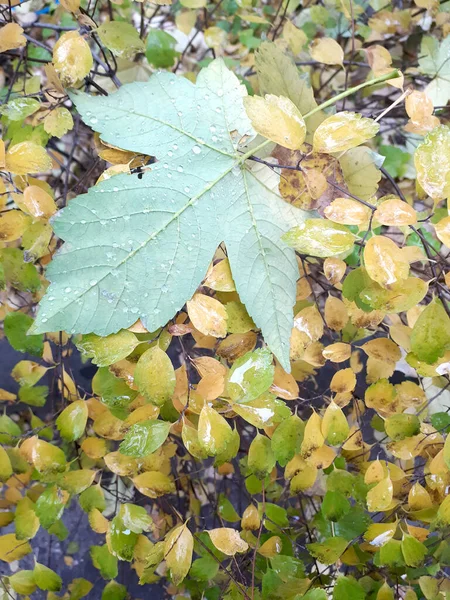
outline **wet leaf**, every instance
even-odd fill
[[[125,358],[132,352],[139,342],[136,336],[131,332],[127,330],[122,330],[117,333],[105,337],[101,337],[94,334],[89,334],[82,337],[81,341],[77,343],[77,347],[84,356],[91,358],[92,362],[100,367],[108,366]]]
[[[277,462],[283,467],[293,458],[295,454],[299,453],[303,439],[305,426],[302,420],[297,415],[293,415],[281,422],[275,431],[272,436],[271,443],[273,453]]]
[[[190,319],[195,328],[205,335],[213,336],[218,338],[225,337],[227,332],[227,312],[225,307],[217,300],[209,296],[202,294],[195,294],[191,300],[187,302],[187,311]]]
[[[250,445],[248,453],[248,466],[251,472],[259,479],[264,479],[272,470],[276,463],[276,459],[272,448],[270,439],[263,435],[257,434]]]
[[[206,404],[202,409],[200,414],[198,426],[198,437],[200,445],[207,454],[211,456],[215,456],[224,452],[231,440],[232,436],[232,429],[225,419],[215,410]]]
[[[67,441],[74,441],[80,438],[84,434],[88,417],[88,409],[85,401],[80,400],[72,403],[66,407],[56,420],[56,425],[60,433],[61,437]]]
[[[222,527],[217,529],[209,530],[208,533],[214,546],[223,553],[228,556],[233,556],[237,553],[247,552],[248,544],[242,539],[236,530],[229,528]]]
[[[390,506],[393,498],[393,486],[390,477],[386,477],[375,485],[367,494],[367,507],[370,512],[374,512],[387,510]]]
[[[174,528],[166,537],[164,548],[164,557],[170,570],[172,579],[175,585],[181,583],[188,573],[191,566],[194,542],[192,535],[186,524]]]
[[[144,352],[139,359],[134,374],[134,382],[140,392],[145,396],[148,401],[157,406],[162,406],[165,402],[171,398],[175,390],[176,381],[175,372],[171,361],[167,354],[158,346],[153,346]]]
[[[418,182],[428,195],[435,200],[439,200],[450,197],[450,167],[447,162],[440,158],[444,156],[448,156],[450,149],[450,127],[446,126],[439,126],[432,130],[418,146],[414,154],[414,162],[417,173]]]
[[[411,349],[418,359],[430,364],[434,363],[450,346],[450,319],[439,300],[433,300],[425,309],[421,314],[415,324],[411,336]]]
[[[62,579],[56,572],[44,565],[36,562],[33,572],[34,580],[36,584],[41,590],[48,591],[59,591],[62,587]]]
[[[110,50],[114,55],[122,58],[131,59],[139,52],[144,52],[145,47],[143,42],[139,37],[139,33],[132,24],[118,21],[111,21],[100,25],[97,30],[97,33],[104,46]]]
[[[39,173],[49,170],[52,166],[52,162],[50,157],[42,146],[30,141],[24,141],[9,147],[5,157],[7,169],[13,173],[20,175],[25,175],[31,173]]]
[[[344,111],[327,118],[321,123],[314,133],[313,146],[314,152],[330,153],[341,152],[345,151],[360,145],[372,138],[378,133],[379,125],[371,119],[363,117],[358,113],[353,113]]]
[[[292,229],[287,233],[283,235],[283,239],[288,245],[293,247],[299,253],[313,256],[324,257],[334,256],[348,252],[352,249],[356,238],[345,226],[322,219],[307,219],[303,224]]]
[[[384,287],[389,287],[408,278],[409,272],[409,263],[406,259],[397,245],[389,238],[381,236],[373,236],[366,244],[364,251],[364,259],[367,272],[372,280],[377,282]]]
[[[335,446],[341,444],[347,439],[350,429],[346,418],[340,407],[336,403],[332,401],[328,406],[324,414],[321,425],[321,430],[324,437],[329,444]]]
[[[80,36],[79,31],[70,31],[61,35],[54,47],[53,52],[53,65],[60,78],[63,85],[67,87],[72,87],[81,81],[86,77],[93,66],[93,60],[90,48],[84,37]]]
[[[43,348],[43,335],[26,335],[34,320],[30,316],[20,312],[11,312],[4,318],[4,331],[7,338],[12,347],[17,351],[31,354],[37,356],[42,356]]]
[[[168,436],[171,425],[170,422],[155,420],[150,420],[134,424],[126,435],[124,440],[120,445],[120,452],[125,455],[137,458],[146,456],[154,452],[164,443]]]
[[[348,541],[341,537],[332,537],[334,538],[329,538],[322,543],[316,543],[308,544],[307,547],[311,555],[316,558],[322,563],[326,565],[331,565],[337,561],[343,553],[348,545]]]
[[[255,399],[269,389],[273,382],[274,374],[273,358],[271,352],[266,348],[262,348],[246,354],[235,361],[229,372],[226,387],[227,393],[233,401],[243,404]]]

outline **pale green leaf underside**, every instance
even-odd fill
[[[445,106],[450,98],[450,37],[445,38],[440,42],[435,38],[431,36],[425,36],[422,41],[419,61],[419,65],[421,72],[432,77],[432,81],[428,85],[425,91],[431,99],[434,106]]]
[[[56,234],[66,242],[46,271],[51,284],[41,304],[34,328],[35,332],[65,330],[71,333],[93,333],[107,335],[129,326],[139,318],[150,331],[165,325],[193,294],[200,283],[219,244],[225,242],[238,293],[269,346],[285,368],[289,369],[289,344],[298,271],[294,252],[279,239],[283,233],[304,220],[303,212],[283,202],[277,194],[277,177],[270,169],[243,162],[235,140],[245,135],[254,135],[243,108],[242,97],[247,92],[219,59],[202,71],[195,86],[184,78],[165,73],[154,75],[148,83],[126,85],[113,95],[106,97],[74,96],[74,101],[84,120],[100,133],[104,140],[125,149],[155,155],[159,161],[139,179],[137,175],[117,175],[90,189],[88,193],[77,198],[58,214],[53,223]]]

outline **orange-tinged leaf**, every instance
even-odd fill
[[[417,134],[424,135],[436,127],[440,124],[439,118],[433,115],[434,110],[434,106],[430,97],[423,91],[414,90],[405,98],[405,108],[410,120],[405,127],[406,131]]]
[[[197,293],[193,296],[192,300],[187,302],[187,309],[190,320],[196,329],[205,335],[217,338],[222,338],[226,336],[227,330],[227,312],[224,306],[217,300],[209,296]]]
[[[352,392],[356,386],[356,377],[354,371],[350,368],[340,370],[335,373],[331,381],[330,386],[331,391],[339,394],[348,392]]]
[[[347,266],[345,262],[341,259],[333,257],[329,257],[325,259],[323,266],[325,276],[329,282],[333,285],[335,285],[340,282],[345,273]]]
[[[361,347],[369,357],[394,365],[401,359],[401,352],[396,343],[387,338],[376,338],[365,343]]]
[[[368,223],[371,215],[371,209],[361,203],[349,198],[336,198],[330,205],[325,208],[324,213],[327,218],[333,222],[345,225],[362,225]]]
[[[344,328],[348,321],[349,316],[348,313],[347,308],[343,301],[336,297],[329,295],[325,303],[324,316],[328,327],[335,331],[340,331]]]
[[[35,218],[40,219],[48,219],[56,212],[57,208],[54,200],[47,192],[37,185],[31,185],[26,187],[24,191],[22,204],[26,211]]]
[[[298,398],[299,392],[298,384],[292,374],[287,374],[278,362],[277,362],[275,366],[274,379],[270,391],[276,395],[276,396],[285,400],[294,400]]]
[[[417,221],[417,215],[415,210],[410,205],[396,197],[390,197],[382,202],[378,207],[374,213],[374,219],[383,225],[401,227],[415,224]]]
[[[246,552],[248,548],[248,544],[240,537],[239,532],[231,528],[223,527],[207,531],[210,537],[212,542],[216,548],[228,556],[233,556],[237,553]]]

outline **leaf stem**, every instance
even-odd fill
[[[391,72],[364,82],[363,83],[348,89],[317,106],[303,116],[305,120],[314,114],[328,107],[366,87],[387,81],[399,77],[401,73],[397,69]],[[246,159],[255,154],[269,144],[274,142],[270,140],[266,140],[259,145],[241,156],[239,162],[243,163]]]

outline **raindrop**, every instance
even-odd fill
[[[192,151],[193,153],[198,155],[199,153],[200,155],[201,149],[199,146],[195,145],[192,149]]]

